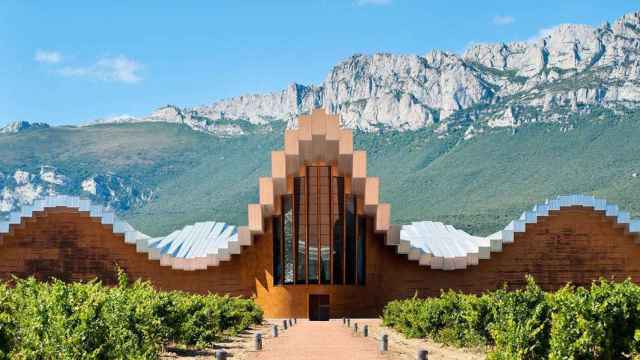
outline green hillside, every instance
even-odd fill
[[[640,114],[627,114],[623,120],[600,120],[594,116],[573,119],[571,131],[567,125],[530,125],[517,129],[493,129],[468,140],[462,140],[462,128],[440,139],[429,129],[412,132],[385,132],[381,134],[356,133],[356,147],[369,151],[369,174],[381,177],[382,199],[391,203],[394,223],[425,219],[444,221],[476,233],[485,234],[495,231],[535,203],[551,196],[569,193],[586,193],[604,197],[640,216],[640,177],[631,176],[640,170]],[[0,172],[9,173],[19,168],[34,171],[42,165],[52,165],[69,178],[69,193],[80,193],[80,181],[93,174],[112,173],[153,191],[153,200],[146,205],[122,211],[122,216],[142,231],[152,235],[159,235],[193,222],[212,219],[238,224],[246,224],[246,204],[257,200],[258,177],[270,174],[270,150],[282,148],[283,125],[277,125],[275,132],[260,132],[236,138],[219,138],[171,124],[140,123],[69,128],[42,129],[0,136]]]

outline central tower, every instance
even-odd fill
[[[240,237],[251,236],[265,245],[270,242],[271,258],[266,268],[266,283],[257,284],[257,300],[265,299],[264,308],[285,306],[300,316],[311,316],[313,303],[331,307],[331,315],[343,312],[337,309],[347,293],[364,292],[367,284],[367,242],[376,235],[386,237],[391,228],[389,222],[390,206],[378,202],[379,181],[377,177],[366,177],[366,152],[353,150],[353,135],[351,129],[340,129],[338,117],[317,109],[310,114],[298,116],[298,127],[285,131],[284,150],[272,152],[272,176],[259,178],[259,204],[250,204],[248,227],[240,230]],[[272,314],[278,314],[277,309],[273,309]],[[329,298],[316,298],[321,295]]]

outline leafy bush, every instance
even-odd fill
[[[576,359],[593,358],[611,359],[638,353],[639,345],[638,331],[640,331],[640,288],[628,280],[622,283],[614,283],[603,281],[593,284],[590,290],[582,288],[575,289],[569,286],[562,289],[553,296],[552,304],[553,308],[550,347],[550,359],[561,359],[572,358]]]
[[[493,316],[493,322],[489,325],[491,337],[491,342],[495,343],[495,350],[488,358],[493,359],[538,359],[546,357],[548,349],[549,331],[548,317],[549,313],[549,308],[545,294],[532,277],[527,277],[527,284],[525,288],[512,291],[501,289],[492,294],[491,309]]]
[[[171,324],[169,331],[169,339],[174,342],[192,346],[203,347],[218,339],[223,335],[233,335],[262,320],[262,311],[250,300],[214,295],[193,295],[187,296],[180,292],[167,293],[161,301],[164,307],[162,313],[166,324]]]
[[[4,284],[0,283],[0,359],[5,359],[9,358],[8,349],[13,349],[15,329],[13,319],[13,315],[15,312],[13,308],[13,304],[9,301],[10,292],[8,287]]]
[[[595,282],[587,289],[568,285],[555,293],[546,293],[528,276],[526,288],[510,291],[505,288],[480,295],[467,295],[450,291],[444,292],[437,298],[420,299],[416,298],[393,301],[386,305],[383,315],[384,324],[394,328],[409,337],[429,337],[437,341],[464,347],[474,347],[478,345],[486,345],[492,348],[488,355],[488,359],[601,359],[640,358],[640,287],[629,280],[619,283],[602,280]]]
[[[0,359],[124,359],[154,359],[158,357],[164,345],[168,343],[204,347],[226,335],[235,333],[251,325],[262,321],[262,312],[251,300],[214,295],[197,295],[178,292],[158,292],[147,282],[137,281],[130,284],[125,274],[119,273],[119,286],[107,287],[96,281],[85,283],[66,283],[56,280],[47,283],[39,282],[34,279],[14,279],[12,286],[0,283]]]
[[[488,334],[487,326],[490,321],[491,314],[487,297],[478,297],[449,291],[442,293],[439,298],[400,300],[390,302],[385,308],[383,318],[384,325],[396,328],[409,337],[430,337],[440,342],[449,343],[459,346],[483,344]]]

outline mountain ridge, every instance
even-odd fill
[[[244,132],[232,122],[241,120],[261,127],[275,120],[287,122],[289,126],[295,126],[295,117],[316,107],[323,107],[330,112],[341,114],[342,126],[375,132],[381,127],[402,130],[413,130],[428,127],[446,134],[448,128],[457,126],[492,127],[517,127],[526,122],[561,122],[566,120],[568,111],[590,112],[592,107],[620,111],[637,107],[640,100],[640,12],[631,12],[612,22],[596,27],[578,24],[563,24],[555,27],[537,40],[506,43],[474,44],[462,54],[433,50],[423,55],[381,53],[370,55],[356,54],[336,64],[320,85],[290,84],[286,89],[265,94],[242,95],[191,108],[182,108],[172,105],[161,107],[149,115],[133,121],[159,121],[184,123],[196,130],[225,135],[238,135]]]
[[[285,89],[264,94],[241,95],[200,106],[184,107],[168,104],[140,117],[123,115],[97,120],[85,125],[110,123],[161,122],[185,124],[195,130],[220,136],[240,136],[257,127],[269,132],[272,121],[286,121],[289,127],[295,126],[295,117],[318,107],[324,107],[328,112],[341,115],[342,126],[374,132],[382,128],[405,130],[430,128],[444,135],[453,127],[472,128],[472,132],[495,127],[517,127],[528,122],[566,122],[570,112],[590,112],[604,109],[616,112],[637,108],[640,103],[640,12],[635,11],[624,15],[611,23],[606,22],[597,27],[579,24],[561,24],[549,30],[542,36],[533,40],[502,43],[481,43],[472,45],[461,54],[432,49],[423,55],[380,53],[370,55],[356,54],[335,64],[320,85],[289,84]]]
[[[295,124],[296,115],[321,106],[341,115],[342,126],[354,128],[355,148],[367,151],[369,173],[382,179],[381,198],[393,205],[392,215],[397,223],[433,219],[487,235],[530,204],[562,193],[585,193],[606,197],[640,215],[639,159],[640,147],[635,140],[640,134],[640,13],[634,12],[601,26],[562,25],[535,41],[472,46],[462,55],[433,50],[425,55],[357,54],[335,65],[321,85],[292,85],[276,93],[241,96],[194,108],[166,105],[141,118],[125,115],[80,126],[33,126],[19,123],[0,132],[0,214],[12,211],[39,196],[54,194],[81,195],[109,206],[147,233],[158,235],[189,223],[212,219],[241,225],[246,219],[246,203],[256,202],[258,177],[268,175],[270,151],[282,148],[282,132]]]
[[[50,126],[49,124],[42,122],[13,121],[2,127],[0,127],[0,134],[6,134],[17,133],[26,130],[49,128]]]

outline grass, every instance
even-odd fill
[[[488,234],[502,227],[521,212],[545,198],[566,193],[585,193],[604,197],[635,214],[640,214],[640,179],[630,175],[640,171],[640,143],[634,140],[640,136],[640,115],[632,113],[621,119],[598,116],[575,116],[573,130],[563,132],[560,125],[536,124],[517,129],[493,129],[466,141],[461,140],[464,129],[456,129],[448,136],[439,139],[430,128],[411,132],[386,131],[381,135],[356,132],[356,148],[369,151],[368,174],[381,177],[381,200],[391,202],[393,221],[399,223],[428,219],[446,222],[475,233]],[[196,221],[213,220],[246,225],[246,204],[257,201],[258,177],[270,174],[270,151],[282,148],[284,124],[276,123],[274,132],[256,132],[248,137],[220,138],[193,131],[185,126],[159,123],[106,125],[78,128],[58,128],[27,131],[14,135],[0,135],[0,172],[7,174],[18,168],[38,172],[40,165],[53,165],[70,179],[65,191],[73,194],[80,193],[80,183],[85,177],[108,173],[116,174],[133,184],[153,190],[153,200],[144,206],[121,210],[121,215],[140,230],[151,235],[161,235]]]

